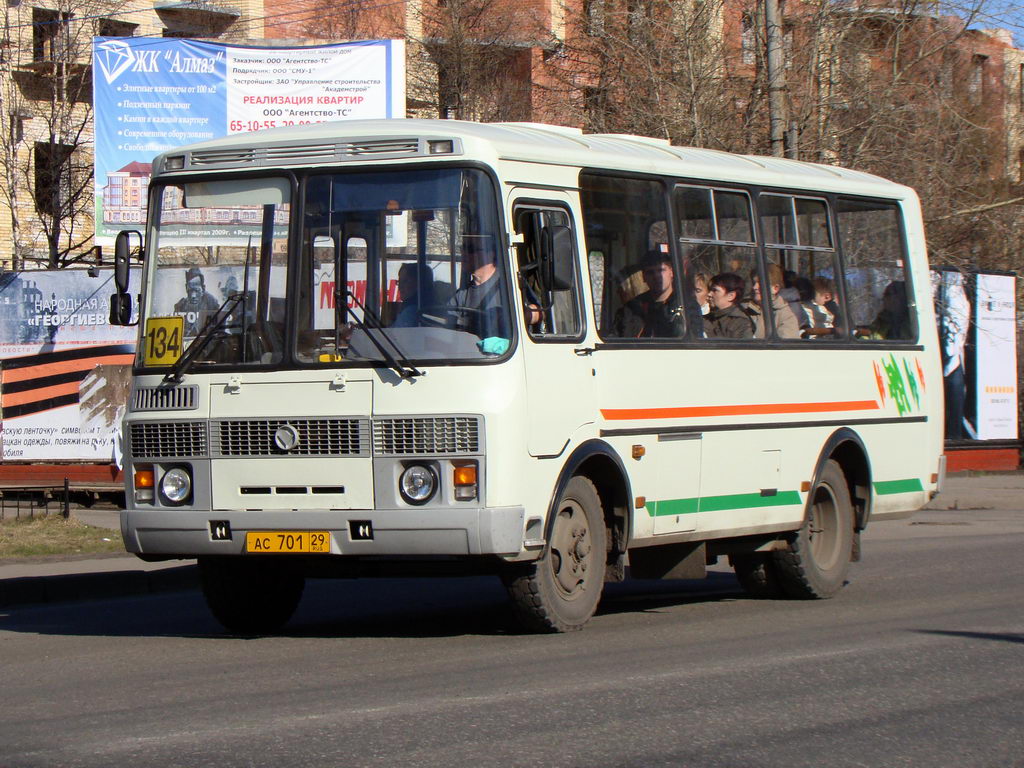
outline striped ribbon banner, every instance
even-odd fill
[[[4,421],[78,403],[80,398],[79,385],[96,366],[106,364],[130,365],[134,358],[134,345],[125,344],[90,346],[0,360],[0,412]]]

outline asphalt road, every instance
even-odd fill
[[[286,636],[245,640],[223,636],[195,592],[19,609],[0,613],[0,766],[679,766],[1000,766],[1024,766],[1024,511],[945,510],[923,512],[910,521],[876,524],[865,538],[865,559],[853,566],[850,585],[833,601],[765,602],[746,599],[725,567],[703,582],[638,582],[610,587],[600,612],[583,632],[556,636],[516,635],[497,580],[313,582]]]

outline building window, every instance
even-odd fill
[[[983,97],[985,88],[985,78],[988,61],[988,56],[977,54],[972,57],[971,66],[968,83],[968,93],[973,101],[978,101]]]
[[[70,46],[69,22],[72,17],[72,13],[39,8],[32,8],[33,21],[33,57],[36,62],[49,61],[61,61],[66,56]]]
[[[40,213],[54,217],[61,217],[63,208],[71,197],[72,173],[71,162],[74,146],[70,145],[36,142],[34,156],[34,174],[35,184],[34,193],[37,209]]]
[[[754,21],[749,14],[744,14],[741,21],[741,60],[744,65],[753,67],[756,63],[757,57],[757,36]]]
[[[97,28],[97,35],[103,37],[133,37],[138,24],[107,18],[103,18],[98,21]]]
[[[585,18],[587,33],[593,36],[602,36],[605,32],[605,0],[584,0]]]

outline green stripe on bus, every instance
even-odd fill
[[[898,480],[875,482],[873,483],[876,494],[881,495],[916,492],[923,491],[923,486],[921,480],[916,478]]]
[[[768,496],[764,496],[759,493],[738,494],[647,502],[645,507],[650,517],[687,514],[748,508],[795,505],[803,504],[798,491],[787,491]]]
[[[699,502],[699,498],[688,498],[686,499],[678,499],[649,502],[645,505],[650,517],[698,513],[700,511],[698,507]]]

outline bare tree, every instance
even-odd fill
[[[998,203],[1014,198],[1005,168],[1007,130],[1003,118],[1005,93],[998,68],[998,49],[989,37],[968,29],[984,8],[979,4],[961,10],[960,16],[939,13],[936,4],[908,0],[883,6],[834,3],[823,0],[792,20],[796,40],[792,52],[792,70],[802,76],[790,84],[791,105],[801,129],[801,158],[868,170],[914,187],[923,201],[933,262],[963,266],[1004,261],[1011,243],[997,232],[1020,212]]]
[[[504,0],[447,0],[443,4],[424,0],[415,4],[408,37],[410,43],[409,90],[415,108],[438,117],[484,121],[530,120],[533,110],[534,50],[552,47],[550,29],[529,3]]]
[[[739,17],[723,0],[654,2],[650,0],[604,0],[582,4],[572,18],[564,49],[552,68],[553,104],[563,104],[562,119],[594,131],[632,133],[669,139],[675,143],[731,149],[748,149],[752,126],[760,120],[759,106],[763,98],[763,82],[754,77],[756,68],[743,62],[743,51],[729,42],[740,38]]]
[[[302,14],[302,20],[291,22],[285,16],[285,21],[276,23],[277,27],[292,25],[297,26],[305,38],[335,41],[346,41],[378,38],[402,34],[404,24],[402,4],[382,4],[373,0],[317,0],[311,7],[311,12]]]
[[[2,38],[8,42],[0,86],[7,118],[0,128],[0,159],[6,184],[2,199],[9,211],[16,260],[20,265],[32,261],[55,269],[79,261],[92,242],[94,202],[92,172],[91,44],[93,35],[102,32],[103,17],[115,7],[112,3],[89,0],[57,0],[50,8],[7,6],[3,20]]]
[[[1007,266],[1021,241],[1020,193],[1006,176],[1005,90],[1000,80],[998,47],[989,36],[969,29],[986,11],[983,0],[944,14],[935,3],[918,0],[867,3],[860,0],[811,0],[788,3],[781,27],[785,59],[785,89],[778,90],[776,115],[789,112],[786,153],[790,157],[860,168],[917,188],[924,204],[933,260],[942,264]],[[559,61],[560,73],[554,80],[563,91],[552,101],[566,105],[557,119],[600,132],[623,132],[667,138],[674,142],[765,155],[771,150],[766,24],[761,0],[700,3],[687,1],[591,0],[581,5]]]

